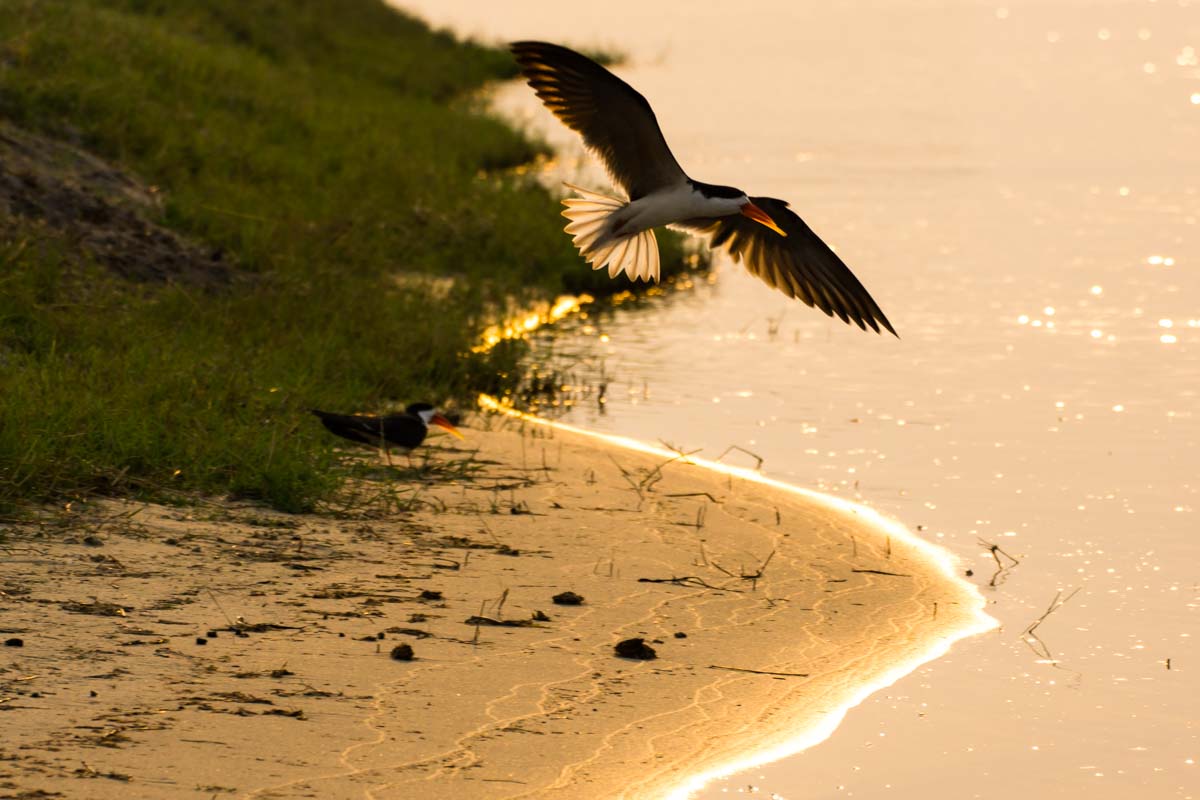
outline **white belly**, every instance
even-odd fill
[[[708,198],[693,189],[690,184],[685,183],[669,189],[653,193],[634,201],[620,212],[620,221],[613,232],[618,236],[626,236],[689,219],[719,217],[739,213],[741,204],[737,199]]]

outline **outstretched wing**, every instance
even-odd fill
[[[543,42],[523,41],[514,43],[510,47],[528,82],[549,109],[568,127],[581,134],[586,145],[602,159],[613,181],[619,184],[633,201],[659,188],[682,183],[687,178],[669,148],[649,104],[644,97],[626,83],[592,60],[570,49]]]
[[[741,215],[709,219],[690,220],[671,226],[696,235],[708,236],[711,249],[723,249],[769,286],[841,320],[880,332],[881,327],[898,336],[886,317],[867,291],[840,258],[780,199],[753,196],[750,201],[765,212],[787,234],[786,238],[759,223]]]

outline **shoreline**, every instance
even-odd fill
[[[393,513],[295,518],[243,504],[214,504],[192,510],[110,503],[106,522],[61,530],[28,530],[11,544],[40,555],[23,574],[4,578],[5,629],[26,644],[3,652],[0,687],[12,736],[2,771],[9,786],[93,797],[192,796],[198,786],[235,797],[401,797],[415,790],[453,797],[681,797],[707,779],[800,750],[826,737],[850,706],[990,623],[975,588],[951,576],[951,558],[875,512],[724,465],[721,473],[654,447],[530,418],[479,417],[467,432],[470,451],[433,445],[414,455],[418,480],[401,481],[403,456],[365,476],[359,491],[387,497]],[[616,658],[613,644],[641,636],[659,653],[651,662]],[[559,606],[550,598],[566,590],[584,596],[582,606]],[[416,651],[412,662],[388,658],[400,643]]]
[[[765,746],[763,741],[751,752],[710,769],[706,769],[676,784],[665,796],[673,800],[684,800],[712,781],[797,754],[821,743],[833,734],[849,711],[877,692],[883,690],[922,666],[943,656],[958,642],[995,629],[999,623],[984,612],[986,602],[975,585],[963,579],[957,556],[917,535],[898,521],[862,504],[774,479],[752,469],[730,465],[689,455],[684,461],[708,470],[795,495],[839,513],[855,515],[889,539],[893,536],[916,549],[940,569],[944,578],[975,599],[974,614],[964,615],[964,624],[958,631],[930,642],[926,648],[919,650],[885,670],[874,680],[862,683],[819,720],[810,719],[800,732],[782,735],[778,743]],[[480,407],[489,411],[618,447],[668,459],[679,454],[632,438],[593,431],[527,414],[506,406],[488,396],[480,396]]]

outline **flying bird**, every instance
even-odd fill
[[[413,403],[406,407],[405,412],[383,416],[354,415],[338,414],[312,409],[312,413],[317,416],[328,430],[337,435],[355,442],[387,450],[392,447],[407,451],[419,446],[426,438],[430,425],[437,425],[460,439],[464,438],[451,421],[436,411],[430,403]]]
[[[873,299],[840,258],[780,199],[748,196],[742,189],[694,181],[683,170],[669,148],[650,105],[641,94],[596,62],[568,48],[544,42],[522,41],[509,45],[531,88],[560,121],[581,135],[586,146],[600,157],[613,181],[625,191],[628,201],[566,184],[580,196],[565,199],[566,232],[572,235],[575,246],[595,270],[607,267],[611,278],[624,271],[631,279],[659,280],[659,254],[653,228],[666,226],[707,238],[711,249],[723,249],[769,286],[841,320],[881,333],[881,327],[895,335],[895,330]]]

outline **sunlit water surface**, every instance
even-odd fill
[[[703,798],[753,791],[785,797],[1191,797],[1200,795],[1200,529],[1200,416],[1200,5],[1178,2],[988,4],[973,2],[667,4],[642,2],[493,4],[475,0],[419,0],[403,3],[435,22],[485,39],[540,38],[618,50],[629,57],[619,72],[648,96],[681,163],[696,178],[785,198],[850,264],[901,332],[902,340],[862,333],[786,299],[726,263],[712,282],[576,320],[538,349],[577,383],[592,387],[564,417],[575,424],[717,454],[733,444],[754,452],[771,476],[868,503],[956,553],[988,596],[1001,630],[963,644],[855,709],[831,739],[800,755],[709,786]],[[576,140],[543,113],[526,87],[503,87],[497,103],[566,151],[560,174],[590,176]],[[1021,562],[989,585],[996,564],[986,541]],[[1070,598],[1036,629],[1040,642],[1021,635],[1061,594]],[[603,406],[593,389],[607,383]]]

